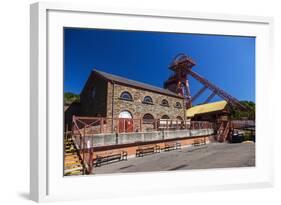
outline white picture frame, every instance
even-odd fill
[[[273,19],[269,17],[248,16],[174,11],[139,10],[120,8],[98,8],[93,5],[62,3],[44,3],[31,4],[30,27],[30,52],[31,56],[30,111],[31,120],[30,135],[30,198],[36,202],[45,201],[83,199],[93,199],[120,196],[124,197],[133,195],[173,193],[179,193],[191,191],[200,191],[273,186],[273,131],[268,129],[272,120],[272,103],[269,99],[270,94],[268,90],[272,89],[270,69],[272,69]],[[256,36],[256,99],[257,103],[256,112],[257,119],[256,124],[256,168],[237,168],[167,172],[104,175],[96,176],[63,177],[63,105],[63,68],[62,59],[63,39],[62,30],[64,26],[71,27],[104,28],[118,29],[194,33],[251,36]],[[146,181],[153,181],[148,187]],[[81,188],[72,190],[73,186]],[[269,83],[262,84],[263,80]]]

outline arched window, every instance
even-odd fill
[[[180,116],[178,116],[175,118],[181,121],[183,121],[183,118]]]
[[[164,115],[160,118],[163,119],[170,119],[168,115]]]
[[[183,108],[182,107],[180,102],[176,102],[175,107],[181,109],[179,108]]]
[[[125,110],[121,112],[120,112],[118,117],[121,118],[132,119],[133,118],[131,113],[129,111]]]
[[[154,122],[154,118],[152,114],[146,113],[143,117],[143,122],[144,124],[153,123]]]
[[[133,101],[132,95],[128,92],[126,91],[124,92],[122,92],[120,96],[120,99],[124,100]]]
[[[177,116],[176,118],[177,120],[176,124],[177,130],[179,128],[180,129],[184,129],[185,127],[183,119],[181,116]]]
[[[169,105],[168,101],[165,99],[164,98],[161,102],[161,105],[164,106],[168,107]]]
[[[149,96],[145,96],[143,100],[143,103],[149,104],[153,104],[153,101],[151,97]]]

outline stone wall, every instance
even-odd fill
[[[170,96],[166,94],[155,93],[155,92],[133,87],[110,82],[98,75],[90,75],[80,95],[81,110],[79,115],[83,116],[96,117],[118,118],[121,111],[129,111],[134,119],[142,119],[144,115],[148,113],[152,115],[154,119],[160,119],[163,115],[167,115],[171,119],[175,119],[178,117],[185,118],[185,112],[183,102],[183,98]],[[112,132],[119,127],[116,124],[117,121],[113,121],[107,120],[107,124],[105,132]],[[129,92],[133,96],[133,101],[128,101],[120,99],[120,94],[125,91]],[[142,130],[151,130],[155,128],[155,124],[143,124]],[[153,99],[153,104],[149,104],[143,103],[144,96],[149,96]],[[134,121],[134,131],[140,130],[140,122]],[[166,99],[170,105],[168,107],[160,105],[163,99]],[[176,103],[181,103],[181,108],[176,108]],[[95,95],[93,98],[92,92],[95,87]]]
[[[107,108],[107,81],[100,77],[96,75],[90,75],[90,76],[85,85],[80,95],[81,111],[81,116],[100,117],[106,117],[107,111],[106,112]],[[93,90],[95,87],[95,94],[93,97]]]
[[[108,84],[107,107],[108,107],[107,112],[107,116],[110,117],[112,116],[112,101],[113,99],[113,117],[118,119],[118,115],[123,111],[128,111],[132,114],[133,118],[138,119],[142,118],[144,114],[148,113],[152,115],[156,119],[160,119],[163,115],[167,115],[171,119],[175,119],[179,116],[184,120],[184,112],[183,99],[179,97],[179,98],[153,92],[137,88],[135,88],[118,84],[113,84],[109,82]],[[133,101],[128,101],[120,99],[120,94],[125,91],[129,92],[133,96]],[[153,104],[147,104],[143,103],[144,96],[149,96],[153,99]],[[164,98],[169,102],[169,107],[161,106],[161,102]],[[176,108],[175,105],[178,101],[181,105],[181,108]],[[114,98],[112,98],[113,89],[114,91]]]
[[[99,134],[92,136],[85,137],[85,140],[90,142],[88,143],[93,147],[107,146],[114,145],[130,144],[134,143],[147,142],[159,141],[176,139],[198,137],[204,136],[208,136],[214,134],[214,133],[213,129],[202,129],[198,130],[187,130],[165,131],[155,131],[151,132],[129,133],[119,133],[117,136],[115,133],[103,134]]]

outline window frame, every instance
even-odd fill
[[[151,113],[145,113],[142,117],[142,124],[150,124],[154,123],[155,118],[154,117]],[[153,118],[145,119],[144,119],[145,115],[149,115]],[[150,120],[151,120],[151,122],[147,122]]]
[[[152,105],[154,105],[152,97],[147,95],[147,96],[144,97],[142,103]],[[148,98],[151,99],[151,102],[149,102],[144,99]]]
[[[163,99],[160,104],[162,106],[166,107],[170,107],[168,100],[164,99]],[[167,102],[167,104],[166,104],[162,102]]]
[[[181,116],[177,116],[176,119],[181,121],[182,123],[184,121],[182,117]]]
[[[131,93],[127,91],[123,91],[120,95],[119,98],[120,100],[131,101],[132,102],[133,100],[134,102],[133,97]],[[124,94],[129,94],[127,95],[131,97],[130,98],[126,98],[122,97]]]
[[[170,120],[170,117],[167,115],[165,114],[161,116],[160,120]],[[162,118],[165,116],[167,116],[167,118]]]
[[[182,109],[182,104],[180,102],[176,102],[175,106],[173,107],[180,109]]]

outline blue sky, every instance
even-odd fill
[[[135,80],[161,87],[170,74],[168,67],[175,55],[179,53],[184,53],[191,57],[196,63],[193,70],[240,100],[244,100],[255,101],[255,37],[249,37],[228,36],[212,35],[186,34],[132,31],[109,30],[66,28],[64,30],[64,91],[79,94],[83,87],[92,69],[96,68],[103,71],[129,78]],[[189,78],[191,93],[193,95],[203,86],[194,79]],[[210,93],[208,90],[194,103],[196,104],[204,101]],[[218,100],[221,98],[215,97],[212,101]]]

